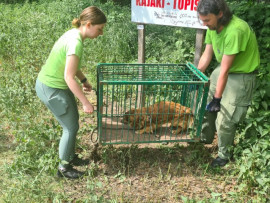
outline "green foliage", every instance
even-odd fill
[[[168,26],[152,25],[147,25],[145,29],[146,29],[146,46],[145,51],[146,63],[185,63],[188,61],[193,61],[196,30],[192,29],[180,28]]]
[[[108,22],[105,28],[104,35],[94,40],[85,41],[83,68],[95,88],[96,84],[96,63],[132,63],[137,61],[137,27],[135,23],[130,22],[130,6],[120,6],[112,1],[107,1],[103,4],[99,1],[89,0],[11,0],[9,1],[1,1],[0,6],[0,101],[1,132],[8,136],[15,136],[17,144],[16,157],[13,163],[7,169],[14,178],[16,174],[31,175],[38,177],[41,171],[54,175],[58,162],[58,156],[57,149],[61,133],[61,129],[48,111],[38,99],[34,90],[37,74],[44,63],[55,41],[66,31],[71,28],[71,21],[87,6],[96,5],[104,11],[108,18]],[[270,20],[269,4],[256,4],[237,1],[232,1],[231,6],[236,14],[247,21],[253,28],[257,35],[261,57],[260,73],[258,75],[258,89],[255,93],[253,102],[244,124],[240,130],[239,143],[234,150],[235,157],[239,166],[239,179],[241,183],[242,193],[254,193],[266,197],[270,192],[270,160],[270,145],[269,141],[270,127],[269,121],[270,117],[269,109],[270,99],[270,66],[269,62],[270,54],[270,28],[269,30]],[[188,61],[193,61],[195,40],[195,30],[191,29],[152,25],[146,25],[146,63],[184,63]],[[14,187],[7,187],[8,194],[14,195],[18,192],[17,187],[22,190],[30,191],[42,186],[42,182],[33,179],[33,183],[29,182],[14,183]],[[130,151],[123,151],[123,153],[111,154],[119,158],[123,164],[118,167],[124,172],[128,169],[126,164],[130,162]],[[44,191],[37,191],[49,200],[58,200],[64,198],[44,193]],[[185,160],[191,162],[199,158],[199,151],[196,151]],[[29,201],[38,201],[37,193],[30,193]],[[95,187],[101,187],[89,181],[90,196]],[[108,161],[105,152],[102,157],[104,162]],[[20,194],[16,196],[20,202]],[[214,193],[213,198],[219,198]],[[96,200],[100,198],[96,196]]]
[[[240,170],[239,179],[242,182],[243,190],[256,193],[267,196],[270,192],[270,145],[269,141],[270,129],[270,105],[270,65],[269,61],[270,55],[270,4],[259,4],[246,7],[248,6],[244,3],[234,5],[233,10],[238,16],[246,20],[256,33],[261,57],[261,62],[258,76],[257,77],[257,89],[254,94],[253,101],[244,124],[240,130],[239,143],[235,149],[235,155],[238,159]]]

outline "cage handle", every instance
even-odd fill
[[[90,139],[92,143],[97,143],[98,139],[98,135],[97,137],[94,141],[93,136],[93,135],[96,130],[97,132],[98,127],[94,127],[96,128],[92,129],[90,136]]]

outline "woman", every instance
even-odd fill
[[[92,87],[81,70],[81,60],[83,49],[83,43],[86,38],[94,39],[103,34],[103,29],[107,21],[106,17],[102,11],[99,8],[91,6],[83,10],[79,18],[75,18],[72,22],[72,25],[76,27],[63,34],[54,45],[48,58],[45,64],[42,68],[38,76],[36,83],[36,89],[37,95],[41,100],[51,111],[62,127],[63,131],[59,146],[59,155],[60,161],[57,174],[60,177],[72,178],[72,179],[81,177],[83,173],[73,168],[72,165],[79,165],[82,161],[75,154],[75,145],[76,135],[79,128],[79,116],[76,101],[74,95],[77,97],[82,104],[84,112],[89,114],[93,113],[93,107],[84,94],[80,86],[76,81],[76,77],[82,84],[84,91],[91,91]]]

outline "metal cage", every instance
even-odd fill
[[[209,83],[208,78],[190,63],[185,64],[98,64],[97,71],[97,78],[98,84],[97,91],[98,107],[97,112],[98,122],[97,131],[99,142],[104,145],[109,144],[157,143],[162,142],[196,142],[199,138],[201,130],[204,111],[205,111],[206,101],[209,89]]]

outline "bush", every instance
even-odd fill
[[[239,131],[240,133],[237,147],[234,150],[234,154],[237,159],[239,166],[239,179],[242,183],[242,188],[247,192],[255,192],[267,196],[270,192],[270,144],[269,140],[270,130],[270,113],[269,109],[270,105],[270,64],[269,62],[270,54],[269,50],[270,46],[270,4],[254,4],[249,5],[245,3],[234,5],[233,10],[238,16],[246,20],[256,33],[260,51],[261,61],[259,69],[259,73],[257,76],[257,90],[255,91],[251,107],[249,109],[247,117],[244,124],[241,127]]]

